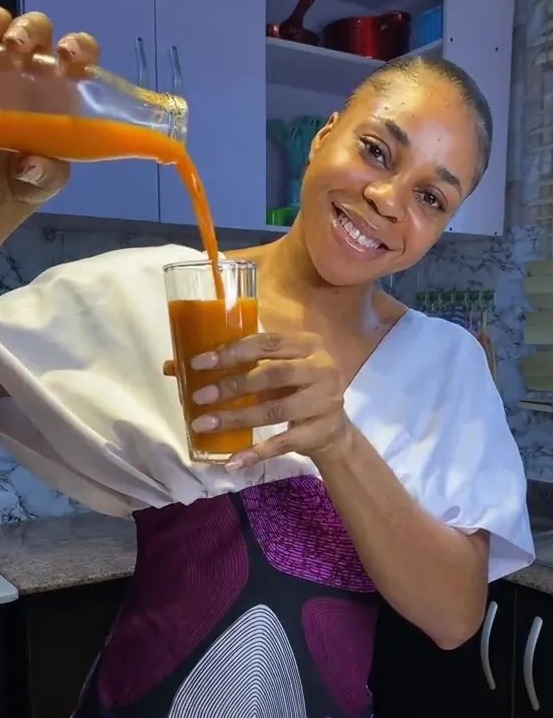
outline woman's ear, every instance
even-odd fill
[[[336,123],[339,117],[339,112],[333,112],[324,126],[316,134],[312,141],[308,161],[309,163],[321,145],[332,130]]]

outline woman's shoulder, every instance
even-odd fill
[[[484,355],[482,347],[473,333],[458,324],[439,317],[429,316],[417,310],[409,309],[405,317],[405,325],[410,338],[411,350],[425,354],[430,352],[435,355],[454,358],[458,361],[462,359],[472,358],[477,361]]]

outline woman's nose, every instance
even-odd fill
[[[405,214],[405,202],[400,188],[397,181],[390,179],[384,181],[370,182],[365,188],[363,194],[366,200],[377,214],[393,223],[397,223],[403,221]]]

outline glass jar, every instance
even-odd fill
[[[0,147],[6,150],[79,162],[88,162],[129,158],[151,159],[163,164],[173,164],[186,140],[188,120],[188,106],[184,99],[168,94],[160,94],[134,85],[94,65],[67,65],[54,56],[41,54],[25,57],[13,54],[0,43]]]

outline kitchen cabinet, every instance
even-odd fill
[[[528,718],[553,716],[553,683],[551,679],[553,660],[553,597],[506,581],[499,581],[490,586],[486,617],[478,634],[463,646],[451,651],[441,650],[421,632],[383,603],[379,620],[370,687],[373,693],[375,714],[380,718],[465,718],[472,715],[488,718]],[[125,595],[129,579],[109,581],[23,596],[15,602],[0,606],[0,718],[60,718],[71,715],[83,683],[105,641]]]
[[[24,10],[41,10],[52,17],[58,35],[69,30],[82,29],[97,35],[103,48],[102,65],[136,83],[140,76],[144,84],[152,89],[183,94],[190,104],[189,148],[208,193],[217,227],[279,232],[265,225],[266,210],[284,204],[285,173],[281,157],[265,136],[268,118],[316,114],[326,116],[340,107],[356,85],[382,63],[333,50],[265,38],[265,23],[283,21],[297,0],[244,0],[195,3],[190,0],[157,0],[81,3],[70,0],[22,0]],[[461,234],[502,235],[503,227],[510,84],[511,46],[514,0],[444,0],[444,39],[412,51],[416,54],[446,56],[470,72],[488,98],[494,119],[494,143],[490,166],[483,181],[446,230]],[[191,206],[173,167],[157,167],[153,164],[136,160],[75,167],[70,186],[43,209],[47,213],[139,220],[153,220],[168,224],[196,224]],[[325,24],[340,17],[368,13],[362,0],[329,0],[313,4],[306,19],[306,26],[320,32]],[[416,14],[424,7],[416,0],[405,0],[401,7]],[[370,7],[374,14],[384,9],[385,2]]]
[[[553,715],[553,597],[540,594],[530,589],[520,588],[518,592],[517,611],[515,686],[515,718],[528,718]]]
[[[487,718],[510,718],[512,699],[513,645],[515,613],[515,593],[511,584],[499,583],[490,585],[487,613],[482,629],[466,644],[452,651],[442,650],[417,628],[403,619],[388,606],[384,605],[379,619],[372,686],[375,700],[375,714],[382,718],[406,718],[412,714],[430,718],[464,718],[468,715],[481,715]]]
[[[9,671],[11,659],[9,647],[12,645],[11,634],[13,627],[11,620],[9,619],[13,616],[10,604],[5,606],[0,606],[0,718],[7,718],[10,716],[15,715],[9,703],[9,689],[11,676]]]
[[[140,70],[144,65],[146,82],[155,83],[155,10],[153,0],[138,2],[131,0],[80,2],[72,0],[23,0],[22,11],[42,11],[52,19],[57,39],[68,32],[85,31],[95,36],[99,41],[102,51],[101,64],[111,71],[137,84]],[[135,160],[80,164],[73,165],[71,180],[66,188],[43,208],[46,213],[146,221],[158,221],[158,188],[157,169],[154,163]]]
[[[156,0],[157,73],[159,90],[183,95],[189,103],[190,115],[188,149],[198,169],[211,203],[215,224],[220,227],[254,229],[263,227],[265,221],[265,158],[266,150],[265,127],[265,7],[257,0],[240,0],[236,2],[217,0],[201,3],[190,1]],[[162,222],[174,224],[195,224],[191,203],[173,167],[160,167],[160,218]]]
[[[7,674],[7,697],[10,707],[9,718],[69,718],[78,701],[79,694],[86,677],[105,641],[122,602],[127,583],[126,578],[102,583],[24,596],[9,607],[10,635],[2,646],[11,659]]]
[[[448,230],[454,233],[484,235],[503,235],[504,225],[510,97],[511,65],[514,7],[514,0],[447,0],[444,4],[444,57],[458,64],[474,78],[489,103],[493,118],[493,136],[492,152],[488,169],[476,191],[466,200]]]
[[[375,702],[375,714],[382,718],[408,718],[412,715],[420,715],[426,718],[464,718],[468,715],[481,715],[487,718],[532,718],[536,716],[553,717],[553,596],[501,580],[490,587],[486,617],[478,634],[465,645],[453,651],[441,651],[421,632],[396,614],[389,606],[384,605],[378,626],[374,669],[371,681]]]
[[[443,39],[414,50],[412,54],[450,59],[470,73],[485,95],[490,105],[494,123],[494,141],[489,167],[481,184],[471,196],[447,228],[447,232],[454,234],[501,235],[504,229],[507,141],[509,110],[514,0],[444,0]],[[314,47],[268,38],[267,43],[267,98],[268,116],[290,117],[305,114],[327,115],[341,108],[344,101],[358,84],[379,66],[381,62],[320,47]],[[305,26],[318,32],[331,20],[341,17],[367,14],[367,6],[358,0],[327,0],[313,5],[305,19]],[[269,146],[268,181],[268,205],[278,207],[284,199],[283,183],[274,178],[284,172],[280,158]],[[297,0],[268,0],[268,23],[282,22]],[[412,12],[415,18],[422,6],[413,0],[404,0],[398,7]],[[391,7],[382,2],[371,3],[370,15]]]

